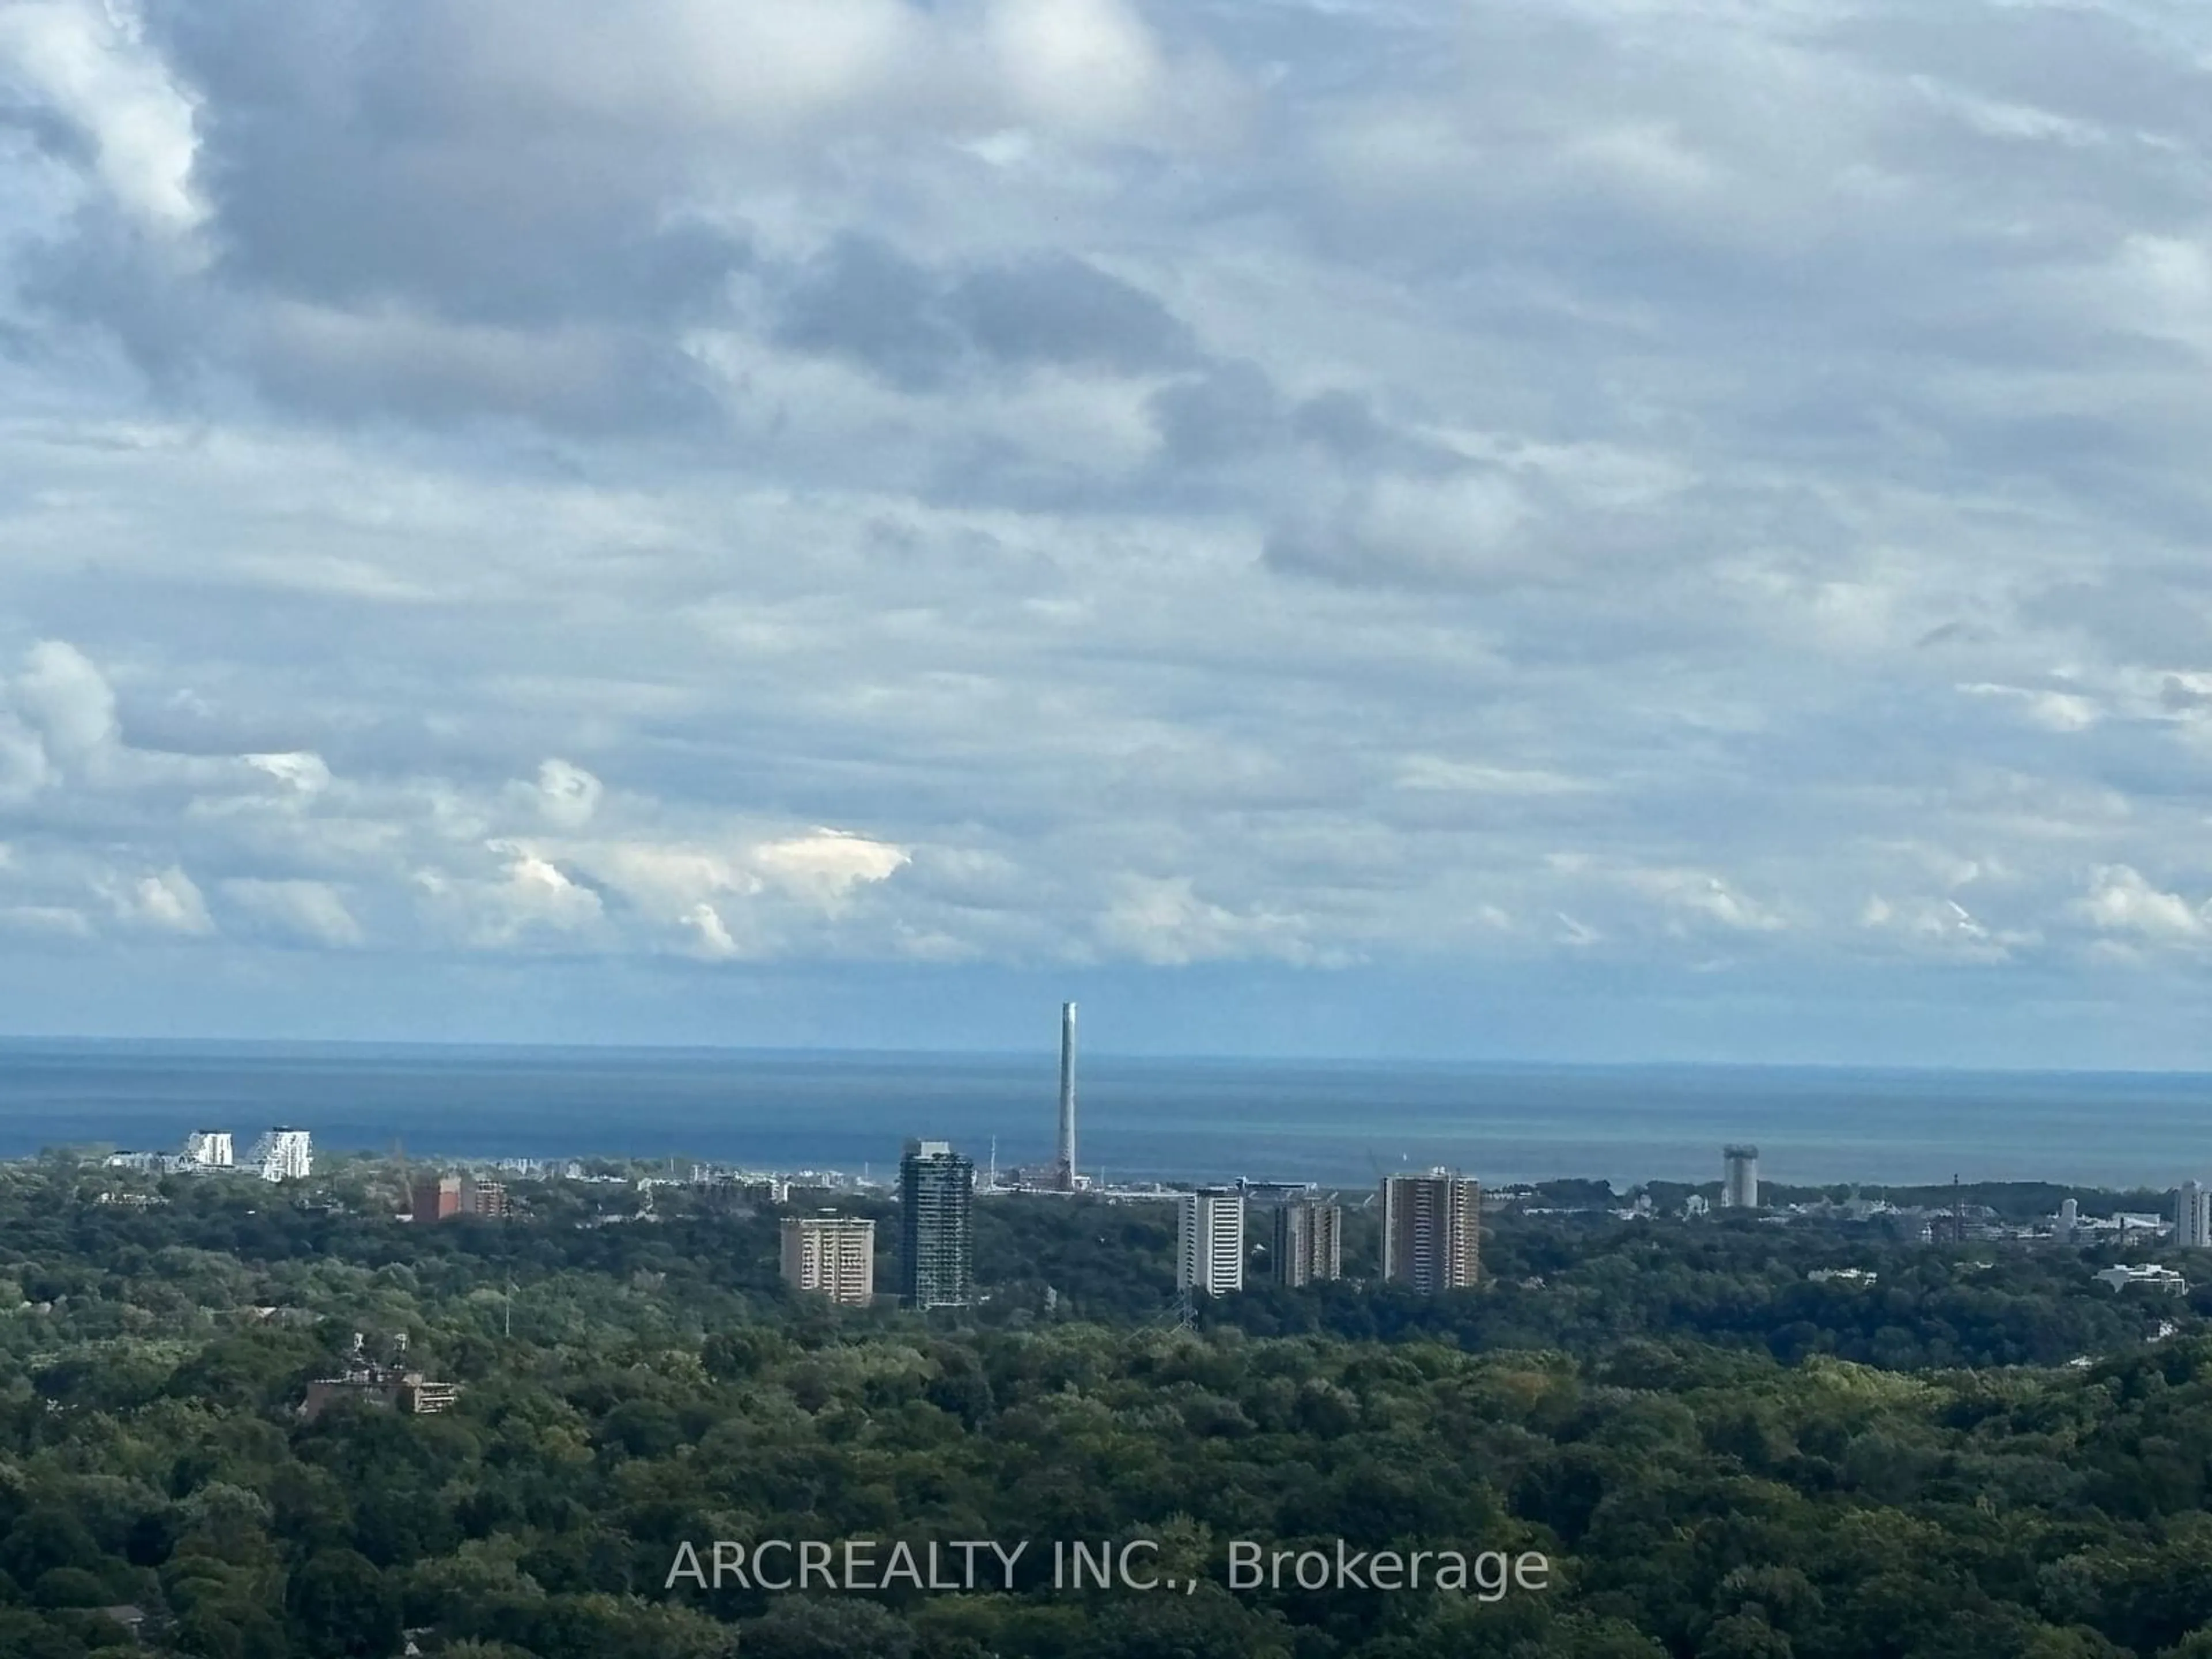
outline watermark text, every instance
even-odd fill
[[[663,1589],[868,1594],[904,1589],[924,1593],[1109,1590],[1193,1594],[1202,1583],[1214,1582],[1234,1592],[1446,1592],[1494,1603],[1514,1593],[1540,1593],[1551,1588],[1553,1565],[1543,1553],[1491,1550],[1358,1548],[1340,1539],[1330,1547],[1283,1548],[1254,1540],[1231,1540],[1224,1560],[1177,1575],[1162,1565],[1169,1554],[1158,1540],[1139,1538],[1110,1540],[927,1540],[856,1539],[680,1542]]]

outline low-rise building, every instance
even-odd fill
[[[137,1604],[114,1604],[100,1607],[97,1611],[100,1615],[124,1630],[134,1644],[143,1644],[146,1639],[146,1632],[152,1623],[146,1610]]]
[[[479,1181],[470,1174],[450,1174],[417,1182],[410,1188],[410,1212],[417,1224],[431,1223],[457,1217],[502,1218],[510,1213],[507,1190],[502,1182]]]
[[[2188,1287],[2185,1279],[2178,1271],[2160,1266],[2120,1264],[2099,1271],[2093,1277],[2117,1292],[2133,1286],[2142,1286],[2163,1291],[2185,1291]]]
[[[357,1334],[345,1369],[309,1382],[301,1409],[302,1417],[311,1421],[335,1405],[349,1401],[409,1414],[436,1414],[450,1410],[456,1401],[460,1384],[429,1379],[422,1371],[404,1365],[405,1344],[403,1338],[397,1343],[394,1360],[386,1364],[365,1358],[363,1339]]]

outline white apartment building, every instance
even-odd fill
[[[1243,1290],[1245,1260],[1244,1200],[1241,1193],[1223,1188],[1202,1188],[1185,1195],[1180,1206],[1178,1233],[1178,1287],[1206,1295],[1221,1295]]]
[[[2183,1248],[2200,1249],[2212,1249],[2212,1191],[2196,1181],[2183,1182],[2178,1196],[2175,1240]]]
[[[253,1149],[253,1158],[262,1180],[272,1182],[308,1178],[312,1172],[311,1133],[307,1130],[278,1125],[264,1134]]]
[[[227,1169],[234,1167],[235,1162],[233,1135],[228,1131],[198,1130],[187,1136],[184,1150],[184,1158],[188,1165],[200,1169]]]

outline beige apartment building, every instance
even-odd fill
[[[817,1216],[788,1218],[782,1223],[781,1273],[785,1282],[798,1290],[826,1296],[842,1305],[866,1306],[874,1295],[874,1221],[827,1213]]]
[[[1383,1279],[1387,1281],[1404,1283],[1424,1295],[1471,1286],[1479,1280],[1480,1267],[1480,1183],[1440,1167],[1423,1175],[1392,1175],[1382,1182]]]

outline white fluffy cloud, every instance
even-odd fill
[[[132,927],[159,933],[192,936],[213,934],[216,927],[197,884],[179,867],[173,866],[133,879],[110,880],[105,887],[118,919]]]
[[[858,884],[884,881],[909,861],[905,850],[845,831],[818,828],[810,834],[765,844],[754,850],[753,860],[769,878],[811,893],[826,902],[842,899]]]
[[[2159,890],[2137,871],[2124,865],[2097,869],[2080,908],[2089,921],[2099,929],[2158,943],[2195,942],[2212,934],[2212,921],[2206,906],[2195,904],[2176,893]]]
[[[313,753],[250,754],[243,757],[248,766],[279,781],[298,795],[312,797],[328,788],[333,780],[328,765],[320,757]]]
[[[563,829],[578,829],[590,821],[598,807],[605,788],[600,781],[587,770],[557,758],[545,760],[539,768],[537,783],[538,812],[550,823]]]
[[[1066,123],[1079,131],[1113,134],[1170,116],[1162,104],[1167,90],[1160,50],[1139,15],[1120,0],[993,0],[987,10],[986,39],[1024,118],[1048,127]]]
[[[714,905],[702,901],[692,906],[682,917],[683,924],[696,934],[696,951],[708,961],[726,961],[741,954],[740,948]]]
[[[433,921],[467,947],[489,950],[526,950],[556,945],[596,932],[605,918],[600,897],[547,858],[517,846],[495,842],[488,849],[501,861],[486,873],[457,875],[444,869],[420,869],[414,878]]]
[[[88,763],[114,739],[116,730],[115,696],[100,672],[76,647],[65,642],[48,641],[35,646],[13,689],[15,702],[41,734],[46,752],[58,761],[74,764]]]
[[[77,125],[89,137],[94,167],[106,186],[133,217],[160,232],[190,230],[204,214],[191,179],[196,146],[191,101],[156,52],[148,50],[142,15],[131,0],[16,0],[0,10],[0,73],[10,69],[25,90]]]

